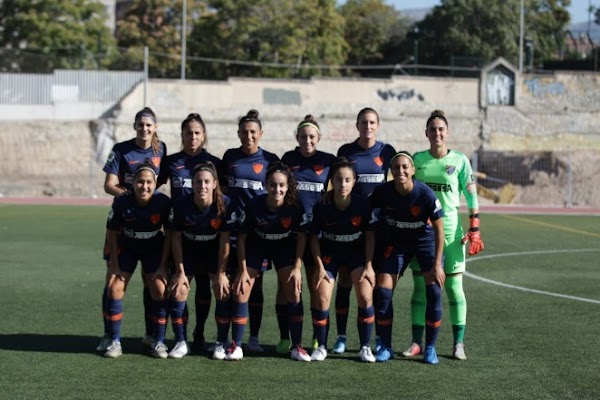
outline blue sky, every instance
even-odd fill
[[[571,0],[571,6],[567,8],[571,14],[571,23],[584,22],[588,22],[588,13],[587,11],[590,5],[597,7],[600,7],[600,1],[596,0]],[[386,0],[386,3],[392,5],[398,10],[415,8],[432,7],[440,3],[438,0]],[[592,20],[593,22],[593,15]]]

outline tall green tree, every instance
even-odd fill
[[[384,48],[391,40],[395,40],[396,35],[405,35],[407,26],[403,32],[397,28],[402,24],[401,14],[392,6],[385,4],[383,0],[348,0],[339,9],[346,22],[345,39],[349,46],[348,56],[346,63],[354,65],[367,64],[378,64],[384,57]]]
[[[417,24],[415,32],[409,36],[409,40],[417,40],[419,45],[420,64],[450,64],[453,57],[469,57],[485,63],[501,56],[516,64],[518,59],[520,0],[442,0],[440,5],[433,8],[432,12],[427,15],[425,19]],[[553,57],[558,51],[562,42],[566,26],[569,22],[569,15],[567,10],[570,0],[525,0],[525,36],[533,40],[536,62]]]
[[[336,10],[335,0],[221,0],[208,2],[208,12],[195,23],[190,39],[190,53],[194,66],[192,74],[197,77],[216,79],[224,79],[231,76],[287,77],[315,75],[337,75],[340,71],[327,69],[303,68],[307,65],[339,65],[345,60],[347,45],[343,37],[343,19]],[[219,59],[220,61],[209,62],[203,59],[194,62],[193,57]],[[296,67],[280,68],[284,65],[292,65]],[[235,61],[229,63],[223,60]]]
[[[143,49],[146,45],[150,51],[149,64],[149,74],[154,77],[178,77],[180,73],[182,48],[182,17],[183,5],[182,0],[133,0],[128,6],[122,19],[117,22],[116,37],[118,46],[126,51],[120,62],[124,68],[133,66],[140,68],[143,62]],[[196,0],[187,0],[187,13],[186,20],[189,27],[192,18],[200,16],[205,8],[205,2]]]
[[[0,57],[0,69],[8,71],[46,72],[56,68],[98,68],[110,61],[105,56],[106,50],[114,47],[114,41],[108,28],[105,24],[107,16],[104,5],[96,0],[2,0],[0,4],[0,47],[6,55]],[[31,54],[37,54],[35,61],[31,62]]]

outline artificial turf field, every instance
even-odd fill
[[[123,328],[123,357],[108,360],[94,353],[102,331],[100,304],[105,268],[101,255],[107,206],[49,206],[0,204],[0,399],[152,399],[156,398],[233,399],[327,399],[331,398],[358,399],[600,399],[600,216],[518,215],[482,214],[482,233],[486,248],[482,254],[470,258],[464,283],[469,309],[465,342],[468,361],[451,360],[452,333],[446,317],[447,302],[444,294],[444,321],[438,342],[439,366],[424,365],[421,361],[397,358],[386,363],[362,364],[357,359],[358,341],[355,325],[355,304],[351,306],[348,337],[349,351],[342,356],[331,355],[325,362],[300,363],[273,353],[279,335],[274,314],[275,273],[265,275],[265,310],[260,339],[268,351],[258,357],[247,354],[241,362],[216,361],[196,354],[180,360],[157,360],[142,353],[140,339],[143,332],[141,282],[137,272],[125,298]],[[410,273],[398,285],[395,296],[394,349],[400,354],[410,342],[409,300],[411,284]],[[308,346],[312,331],[306,298],[304,342]],[[215,333],[212,310],[205,336],[212,339]],[[335,339],[335,321],[332,317],[330,347]],[[194,324],[193,301],[190,310],[190,334]],[[169,327],[168,346],[174,343]]]

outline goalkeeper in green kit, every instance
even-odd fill
[[[443,112],[435,109],[427,120],[425,133],[430,143],[430,149],[415,153],[414,160],[416,171],[415,178],[427,184],[435,193],[442,204],[444,211],[444,270],[446,275],[445,288],[449,301],[449,311],[454,340],[453,357],[460,360],[467,360],[463,344],[466,322],[467,305],[463,287],[463,273],[465,269],[465,252],[467,245],[470,256],[476,254],[484,249],[479,227],[478,203],[476,185],[469,160],[464,154],[447,148],[446,141],[449,134],[448,122]],[[417,263],[415,259],[410,264],[413,274],[414,291],[411,300],[411,311],[413,338],[409,349],[402,354],[406,357],[413,357],[421,353],[421,342],[425,326],[426,291],[424,278]],[[458,213],[461,193],[465,196],[469,212],[470,228],[465,235]]]

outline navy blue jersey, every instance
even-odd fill
[[[358,178],[353,190],[353,192],[368,197],[373,191],[376,186],[386,182],[391,160],[396,152],[392,146],[376,140],[375,145],[369,149],[365,149],[359,145],[358,139],[353,142],[342,145],[338,151],[337,156],[344,156],[354,163],[354,167]]]
[[[352,194],[351,201],[347,208],[343,210],[338,209],[335,205],[333,199],[328,205],[320,202],[315,205],[313,212],[313,218],[309,233],[318,235],[321,234],[320,241],[321,249],[323,254],[329,255],[334,252],[344,252],[354,248],[361,248],[364,252],[365,242],[365,231],[374,229],[374,221],[371,216],[368,199],[357,194]]]
[[[165,157],[158,181],[160,185],[170,181],[170,190],[172,199],[176,199],[180,197],[193,192],[192,185],[192,173],[193,169],[196,165],[210,161],[214,164],[217,171],[220,184],[224,184],[222,172],[221,160],[204,150],[196,155],[192,156],[182,151]]]
[[[160,244],[162,247],[162,241],[164,235],[161,229],[164,226],[168,226],[168,221],[171,210],[171,201],[169,197],[159,192],[155,192],[149,203],[145,206],[140,206],[137,202],[134,194],[126,194],[121,196],[115,197],[111,208],[109,212],[106,228],[109,230],[120,231],[119,241],[123,248],[143,251],[145,249],[152,248]]]
[[[245,212],[242,218],[242,222],[241,231],[247,233],[247,247],[257,245],[269,247],[281,245],[274,241],[295,241],[296,237],[295,232],[306,232],[308,228],[308,219],[301,205],[295,206],[291,206],[283,205],[274,211],[267,208],[267,195],[263,194],[248,201],[245,208]]]
[[[327,189],[328,179],[331,167],[336,158],[333,154],[318,151],[310,157],[303,156],[298,147],[294,150],[286,152],[282,158],[282,162],[290,168],[297,182],[299,200],[302,204],[306,213],[310,216],[314,206],[320,199]]]
[[[194,194],[189,194],[174,200],[173,206],[173,216],[170,230],[182,232],[182,242],[184,246],[202,247],[205,246],[215,246],[218,250],[218,233],[223,232],[230,232],[236,228],[237,219],[234,204],[228,196],[224,196],[224,201],[226,208],[225,213],[221,215],[217,215],[217,207],[214,203],[205,209],[199,209],[194,202]]]
[[[126,141],[115,144],[103,168],[104,173],[115,174],[118,178],[120,187],[126,188],[128,192],[133,193],[133,181],[135,172],[138,166],[148,159],[153,163],[156,168],[157,173],[159,173],[162,162],[167,153],[166,143],[160,142],[158,154],[154,154],[152,147],[145,149],[140,148],[135,142],[135,139]]]
[[[227,194],[238,202],[239,206],[243,208],[250,199],[262,194],[266,193],[266,176],[268,165],[280,159],[274,154],[259,148],[257,152],[251,155],[245,154],[240,147],[227,150],[224,155],[222,160],[223,174],[229,189]]]
[[[405,196],[397,192],[393,181],[387,182],[375,188],[370,198],[371,208],[380,210],[379,217],[387,228],[392,245],[411,246],[422,240],[434,241],[434,232],[430,221],[443,217],[444,213],[441,204],[431,189],[420,181],[415,180],[413,190]]]

